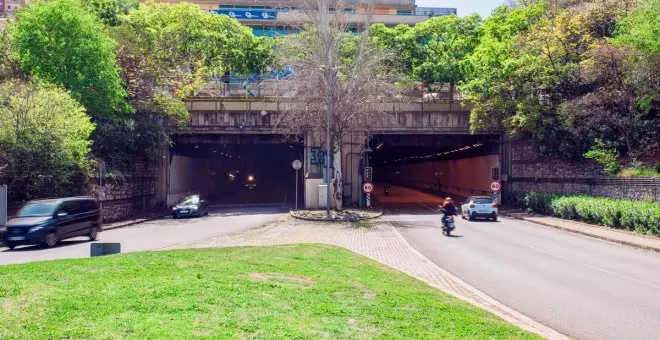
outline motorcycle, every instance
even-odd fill
[[[450,236],[452,230],[453,231],[455,229],[455,225],[454,216],[447,216],[445,221],[442,226],[443,234],[447,236]]]
[[[386,197],[389,196],[389,188],[385,188],[384,190],[384,194]]]

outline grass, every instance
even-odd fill
[[[64,260],[0,267],[0,339],[53,338],[332,338],[531,338],[535,336],[511,325],[491,314],[441,292],[413,278],[363,257],[342,249],[323,245],[297,245],[291,246],[185,250],[135,253],[89,259]]]
[[[617,176],[618,177],[647,177],[660,176],[660,172],[659,174],[655,169],[639,168],[626,168],[621,171]]]

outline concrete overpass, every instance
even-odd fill
[[[228,191],[227,176],[234,176],[230,172],[240,168],[250,172],[258,172],[268,167],[272,171],[260,176],[267,184],[279,180],[286,184],[277,190],[285,191],[294,185],[294,171],[290,166],[292,160],[302,158],[304,166],[301,195],[308,208],[318,208],[318,185],[323,183],[323,168],[318,155],[325,148],[312,142],[312,138],[299,138],[285,135],[274,125],[280,112],[288,102],[269,99],[208,98],[189,98],[186,103],[191,116],[187,126],[172,131],[174,146],[164,152],[163,171],[166,175],[160,191],[170,204],[186,193],[199,192],[209,195]],[[457,101],[448,100],[418,101],[414,102],[381,104],[383,115],[375,124],[370,141],[366,140],[364,132],[357,131],[344,141],[343,167],[345,191],[344,199],[351,203],[359,203],[361,195],[361,169],[368,164],[378,167],[373,181],[407,181],[413,186],[433,189],[443,187],[438,181],[453,181],[454,177],[410,178],[420,163],[435,162],[437,166],[443,167],[442,162],[455,161],[457,157],[466,159],[461,162],[460,172],[452,175],[466,177],[472,163],[477,164],[475,176],[488,176],[483,167],[499,166],[498,134],[470,135],[469,130],[469,111]],[[481,181],[472,188],[460,188],[462,192],[479,192],[487,189]],[[374,151],[370,154],[360,153],[367,142]],[[394,178],[394,172],[405,173],[407,177]],[[295,192],[281,194],[289,201]],[[460,181],[469,185],[471,181]],[[225,154],[233,156],[229,160]],[[467,145],[471,150],[464,149]]]

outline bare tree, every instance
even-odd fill
[[[342,210],[343,188],[342,154],[343,142],[350,133],[370,133],[386,113],[382,104],[400,97],[403,89],[396,83],[401,79],[395,55],[377,46],[369,38],[372,6],[368,4],[358,8],[355,1],[335,0],[299,0],[301,20],[308,23],[300,26],[300,34],[283,37],[277,47],[279,64],[289,66],[293,71],[292,75],[278,84],[278,90],[281,95],[294,98],[282,106],[277,125],[292,133],[315,137],[326,136],[325,145],[333,156],[335,209]],[[359,32],[354,35],[348,31],[353,28]]]

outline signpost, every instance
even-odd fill
[[[499,193],[501,189],[501,182],[497,180],[491,181],[490,188],[493,193],[493,201],[497,203],[498,202],[499,194]]]
[[[4,226],[6,224],[8,215],[8,211],[7,190],[7,186],[5,185],[0,185],[0,226]]]
[[[363,191],[366,195],[366,205],[368,208],[371,207],[371,199],[370,194],[374,191],[374,187],[373,183],[369,182],[365,182],[364,184],[363,182],[362,189]]]
[[[294,160],[292,164],[292,166],[295,170],[296,171],[295,176],[295,209],[297,212],[298,208],[298,172],[302,167],[302,162],[299,160]]]

